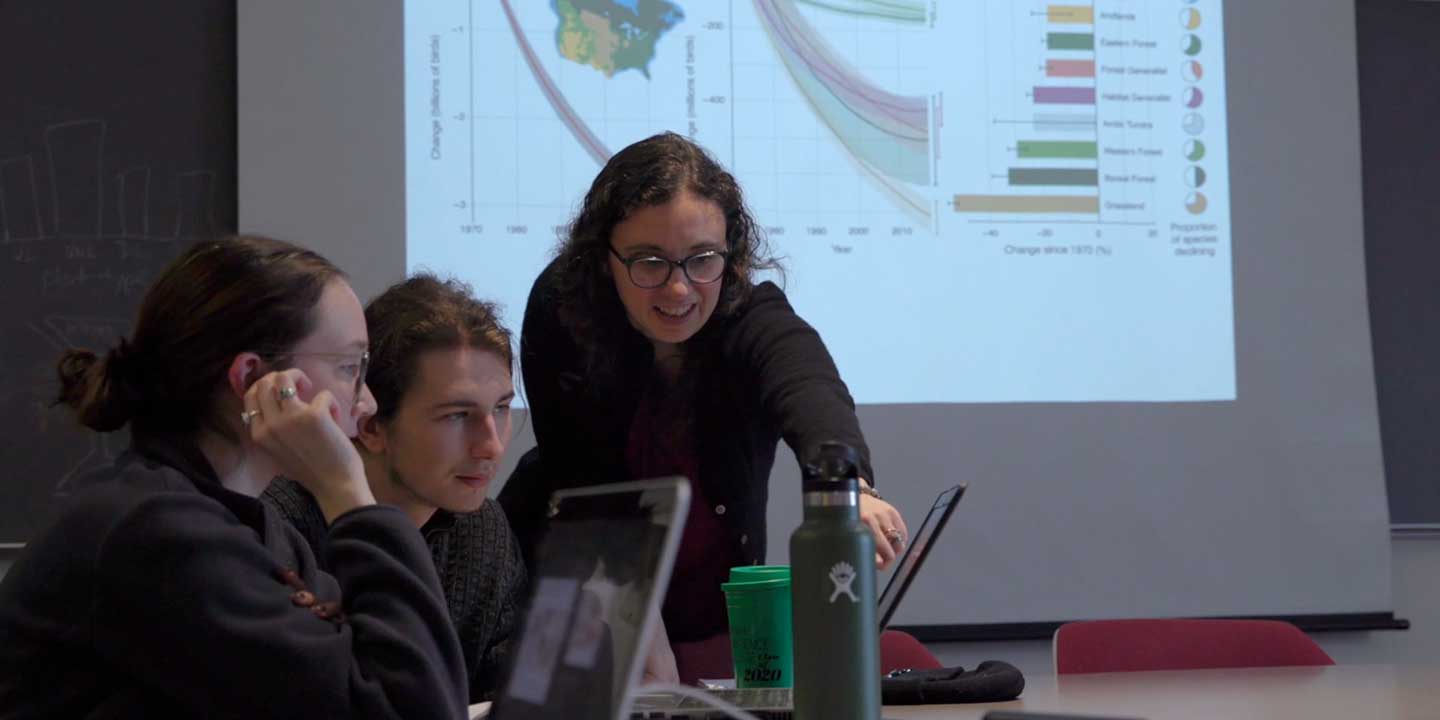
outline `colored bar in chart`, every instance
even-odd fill
[[[1096,92],[1094,87],[1042,87],[1033,88],[1034,101],[1038,104],[1094,105],[1096,100]]]
[[[1094,24],[1094,11],[1093,6],[1067,5],[1052,5],[1047,7],[1047,16],[1048,22],[1056,24]]]
[[[1078,78],[1095,78],[1096,66],[1094,60],[1064,60],[1048,59],[1046,63],[1046,76],[1051,77]]]
[[[1098,155],[1098,143],[1086,141],[1047,141],[1023,140],[1018,142],[1017,157],[1021,159],[1096,159]]]
[[[1035,131],[1039,132],[1072,134],[1077,133],[1093,134],[1096,130],[1097,119],[1094,114],[1037,113],[1033,118],[1033,126]]]
[[[1047,50],[1074,50],[1093,51],[1095,47],[1094,37],[1093,33],[1047,33]]]
[[[1011,168],[1008,172],[1008,181],[1011,186],[1060,186],[1093,187],[1098,186],[1098,170],[1091,168]]]
[[[1018,196],[996,195],[955,195],[953,199],[953,209],[960,213],[1013,213],[1017,214],[1044,213],[1062,213],[1099,214],[1099,198],[1095,196]]]

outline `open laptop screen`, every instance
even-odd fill
[[[877,604],[877,615],[881,632],[888,626],[899,604],[917,572],[966,489],[966,484],[958,484],[940,493],[924,519],[919,530],[912,535],[910,542],[879,598]]]
[[[505,718],[592,718],[609,720],[621,712],[627,689],[638,677],[664,592],[689,503],[689,486],[682,478],[599,486],[557,493],[552,500],[552,516],[538,548],[530,599],[506,681],[492,715]]]

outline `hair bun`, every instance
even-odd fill
[[[57,363],[57,372],[60,384],[60,392],[56,403],[79,409],[88,390],[88,379],[99,358],[89,350],[72,348],[65,351]]]
[[[119,429],[133,417],[138,408],[141,393],[137,391],[136,354],[132,345],[122,338],[105,356],[103,361],[92,351],[72,348],[63,353],[56,366],[61,389],[55,402],[72,408],[81,424],[97,431],[106,432]]]

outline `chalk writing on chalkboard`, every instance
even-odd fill
[[[0,400],[7,411],[0,414],[0,466],[7,477],[6,502],[0,504],[0,544],[24,543],[72,490],[73,479],[112,460],[129,443],[125,433],[97,434],[79,427],[66,409],[52,406],[57,389],[53,365],[64,348],[85,347],[102,354],[129,330],[142,293],[153,277],[191,241],[216,236],[217,173],[209,169],[155,169],[166,166],[164,146],[145,152],[129,146],[119,152],[104,118],[83,118],[46,125],[26,134],[25,152],[0,155],[0,298],[9,308],[0,319]],[[116,156],[127,158],[119,167],[111,167]],[[155,162],[133,163],[136,158],[155,158]]]

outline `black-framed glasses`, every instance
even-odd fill
[[[622,256],[612,246],[608,246],[611,253],[626,266],[628,275],[632,283],[642,289],[652,289],[660,287],[669,282],[674,268],[679,267],[692,284],[709,284],[717,281],[722,277],[726,263],[727,252],[712,250],[704,251],[676,261],[653,255],[644,255],[628,258]]]
[[[341,366],[341,370],[354,375],[353,400],[358,402],[366,379],[370,362],[370,354],[368,350],[358,354],[339,352],[304,352],[278,351],[268,354],[274,357],[312,357],[332,359],[338,359],[345,362]]]

